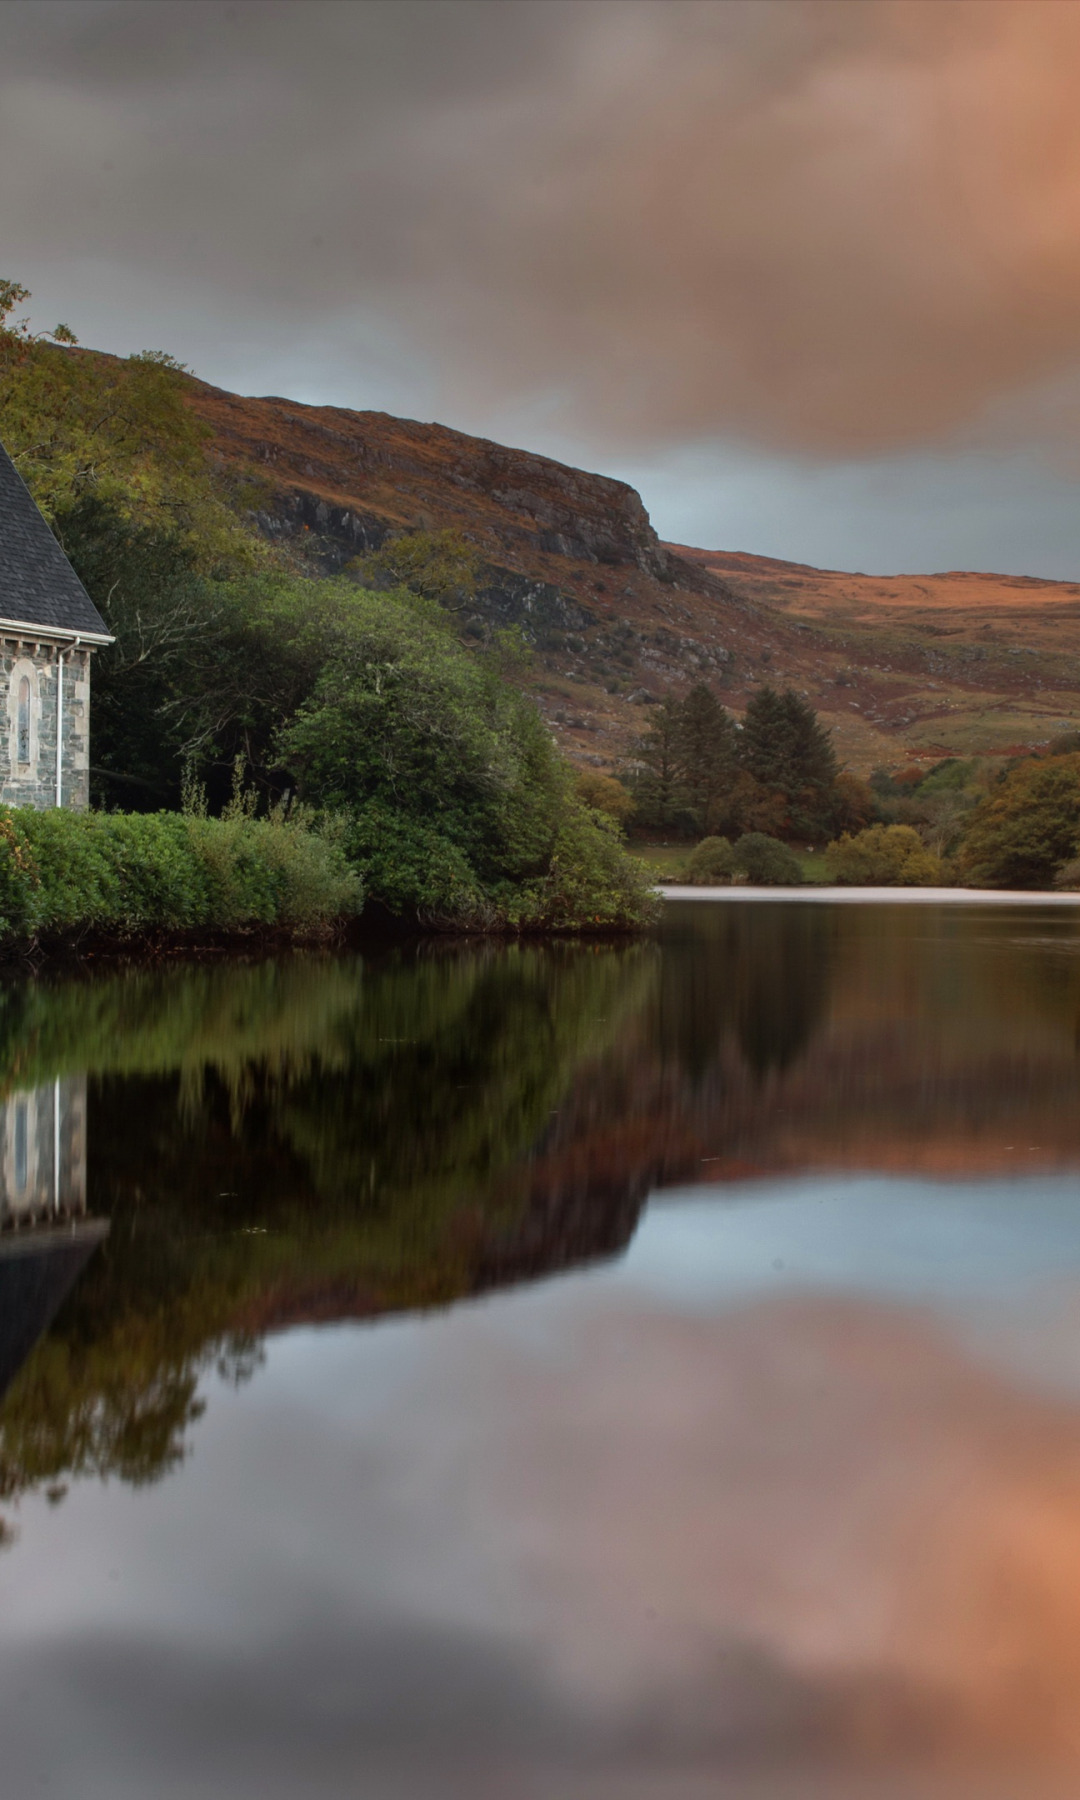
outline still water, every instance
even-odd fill
[[[655,941],[632,945],[462,946],[40,977],[0,989],[0,1793],[66,1800],[1008,1800],[1076,1795],[1080,1781],[1080,915],[1042,907],[842,906],[675,903]]]

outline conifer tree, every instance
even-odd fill
[[[631,779],[639,820],[650,825],[667,826],[675,820],[679,807],[681,703],[670,694],[655,708],[648,728],[636,745],[637,770]]]
[[[821,724],[814,709],[791,689],[779,692],[766,685],[753,696],[747,708],[738,745],[739,763],[765,789],[783,795],[787,804],[791,829],[809,835],[828,827],[839,766],[828,732]]]
[[[736,733],[730,716],[706,684],[700,683],[690,690],[679,706],[676,730],[676,755],[679,786],[701,832],[707,836],[716,829],[736,771]]]

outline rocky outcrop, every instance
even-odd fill
[[[306,406],[276,398],[251,401],[195,382],[192,389],[195,406],[214,430],[215,450],[223,462],[259,471],[270,501],[255,511],[261,526],[271,537],[293,537],[309,531],[325,541],[328,561],[377,547],[389,530],[446,523],[448,516],[487,544],[515,557],[532,552],[613,570],[634,569],[662,583],[675,579],[674,560],[660,543],[638,494],[627,484],[437,425],[397,419],[382,413]]]

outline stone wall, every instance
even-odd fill
[[[44,809],[56,805],[57,654],[63,657],[63,729],[61,767],[62,805],[84,811],[89,803],[89,734],[90,650],[86,647],[58,646],[30,636],[5,636],[0,642],[0,803]],[[18,691],[24,676],[30,683],[30,740],[28,761],[18,761]]]

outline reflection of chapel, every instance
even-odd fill
[[[0,445],[0,803],[41,807],[60,805],[84,810],[89,802],[89,731],[90,655],[94,648],[112,641],[102,620],[6,452]]]

